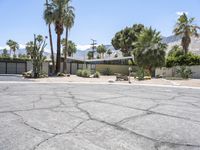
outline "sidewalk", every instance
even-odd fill
[[[128,81],[115,81],[116,77],[114,76],[102,76],[99,78],[86,78],[78,77],[75,75],[73,75],[69,77],[52,77],[40,79],[35,79],[32,81],[37,82],[59,83],[93,83],[100,84],[109,83],[110,80],[112,82],[110,83],[119,84],[129,84]],[[155,79],[142,81],[134,80],[134,78],[131,78],[132,85],[133,84],[142,84],[155,85],[162,85],[179,86],[183,86],[196,87],[200,87],[200,79],[196,79],[182,80],[173,80],[159,79]]]
[[[131,84],[127,81],[115,81],[116,77],[114,76],[102,76],[99,78],[85,78],[79,77],[75,75],[71,75],[70,77],[54,77],[35,79],[25,79],[21,76],[17,75],[16,76],[12,75],[8,75],[6,76],[0,76],[0,83],[23,83],[77,83],[96,84],[115,84],[132,85],[139,85],[166,86],[187,87],[196,87],[200,88],[200,79],[179,80],[173,80],[159,79],[155,79],[142,81],[134,80],[134,78],[131,78]]]

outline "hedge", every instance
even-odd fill
[[[166,60],[166,67],[181,66],[187,66],[200,65],[200,57],[199,55],[191,54],[193,53],[189,53],[185,55],[181,55],[177,57],[172,56],[168,56]]]

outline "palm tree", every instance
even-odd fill
[[[102,44],[103,45],[99,45],[97,48],[97,54],[98,52],[101,56],[101,58],[104,58],[104,55],[106,51],[106,47]]]
[[[48,4],[50,12],[53,14],[51,14],[52,18],[51,17],[52,21],[52,22],[55,26],[55,31],[57,35],[57,50],[56,67],[56,73],[60,72],[61,55],[61,36],[63,33],[64,29],[65,15],[67,11],[67,6],[69,2],[69,0],[51,0],[49,4]]]
[[[65,52],[67,56],[72,57],[75,52],[76,54],[77,49],[75,43],[71,41],[67,41],[69,42],[67,44],[68,48],[66,48],[66,39],[64,39],[66,38],[62,39],[61,43],[63,48],[63,55]],[[67,49],[67,53],[66,51]]]
[[[2,57],[7,58],[9,58],[9,55],[7,49],[5,49],[7,48],[3,49]]]
[[[31,57],[31,60],[33,58],[32,54],[33,54],[34,47],[34,43],[35,42],[31,41],[27,43],[26,44],[26,52],[28,57]]]
[[[12,40],[8,40],[7,43],[7,44],[10,48],[10,54],[11,56],[11,51],[15,52],[14,53],[14,56],[17,56],[15,54],[16,50],[20,49],[19,48],[19,44],[16,42]]]
[[[46,5],[45,3],[46,7],[46,8],[44,12],[44,19],[46,23],[48,26],[49,34],[50,46],[51,52],[51,56],[53,68],[53,72],[55,72],[55,63],[54,54],[53,45],[52,34],[51,29],[51,25],[53,22],[53,17],[52,8],[50,4],[49,6],[48,0],[46,0]]]
[[[174,32],[176,36],[181,36],[182,38],[181,44],[183,48],[185,54],[187,54],[189,49],[189,46],[191,42],[191,36],[196,35],[194,36],[198,36],[197,29],[200,28],[193,24],[193,23],[195,19],[196,18],[188,18],[188,16],[184,13],[182,13],[184,14],[179,17],[174,30],[173,32]]]
[[[109,59],[111,54],[112,54],[112,50],[108,49],[107,52],[107,54],[109,55]]]
[[[134,55],[134,59],[138,66],[143,69],[148,69],[151,74],[152,72],[152,68],[161,67],[165,64],[165,50],[167,47],[167,45],[162,43],[162,39],[160,35],[160,32],[158,32],[150,27],[151,28],[145,28],[138,36],[138,41],[134,44],[135,48],[134,52],[133,50]]]
[[[65,44],[66,44],[64,53],[64,57],[63,72],[66,73],[67,73],[67,64],[66,66],[67,60],[67,51],[69,54],[68,47],[69,49],[68,42],[68,35],[71,28],[73,27],[74,23],[75,16],[74,11],[74,6],[73,8],[70,4],[70,0],[69,0],[66,7],[64,22],[64,25],[66,29],[66,37],[65,41],[66,39]]]
[[[88,59],[92,59],[93,57],[93,53],[94,52],[90,51],[87,53]]]

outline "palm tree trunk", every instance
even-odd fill
[[[51,24],[48,25],[49,30],[49,34],[50,44],[51,52],[52,66],[53,64],[52,69],[54,70],[52,70],[54,74],[55,72],[55,64],[54,53],[53,48],[52,35],[51,28]],[[48,8],[48,0],[46,0],[46,4]]]
[[[56,73],[60,72],[60,68],[61,58],[61,49],[60,51],[61,45],[61,37],[60,33],[57,33],[57,53],[56,66]]]
[[[49,37],[50,41],[51,55],[52,63],[53,67],[52,65],[53,73],[55,73],[55,64],[54,55],[53,46],[52,37],[51,28],[51,24],[48,25],[49,29]]]
[[[68,28],[66,28],[66,39],[65,43],[66,41],[65,46],[66,44],[65,49],[66,47],[64,54],[64,58],[63,71],[66,75],[67,71],[67,58],[68,44]]]

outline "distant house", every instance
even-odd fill
[[[74,57],[68,57],[67,60],[67,72],[70,74],[76,74],[77,70],[82,69],[88,69],[97,71],[102,72],[104,70],[109,68],[111,70],[112,74],[117,73],[121,73],[126,74],[128,73],[129,61],[133,61],[134,60],[133,57],[121,57],[115,58],[97,59],[85,60],[73,58]],[[61,65],[61,71],[63,71],[63,66],[64,58],[62,58]]]

